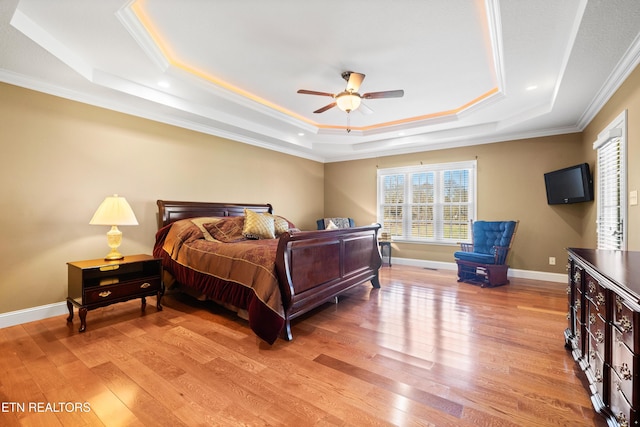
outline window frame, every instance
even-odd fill
[[[627,118],[627,111],[625,110],[602,131],[593,145],[593,149],[596,150],[596,181],[594,187],[596,194],[596,236],[598,249],[627,250],[627,236],[628,232],[627,219],[627,134],[626,122]],[[609,149],[619,140],[619,159],[617,171],[619,178],[616,186],[613,180],[602,178],[611,169],[605,169],[609,164],[608,160],[603,159],[603,151]],[[613,227],[610,217],[611,199],[618,199],[617,207],[618,213],[618,238],[603,237],[604,234],[612,234],[608,231]]]
[[[466,202],[469,225],[473,219],[477,217],[477,160],[418,165],[378,169],[377,174],[377,221],[384,226],[384,179],[389,176],[396,175],[403,175],[405,184],[403,189],[404,197],[401,204],[403,215],[401,220],[402,228],[402,236],[392,235],[393,241],[421,244],[457,245],[462,242],[472,242],[471,226],[467,228],[467,238],[456,237],[452,238],[445,238],[443,234],[445,223],[443,216],[445,206],[452,206],[444,201],[444,174],[448,171],[468,170],[468,201]],[[431,205],[434,209],[433,218],[434,234],[433,238],[421,237],[413,237],[407,234],[413,223],[411,216],[411,206],[421,206],[421,204],[411,203],[411,176],[415,174],[424,174],[434,173],[434,200]]]

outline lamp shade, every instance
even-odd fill
[[[132,209],[124,197],[119,197],[116,193],[115,195],[106,197],[94,214],[89,224],[94,225],[138,225],[138,222]]]

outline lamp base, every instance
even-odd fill
[[[108,246],[112,249],[105,257],[105,260],[119,260],[125,257],[117,250],[120,245],[122,241],[122,232],[118,229],[116,225],[113,225],[107,233]]]
[[[119,260],[123,259],[125,257],[114,248],[103,258],[108,261]]]

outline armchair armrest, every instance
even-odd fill
[[[460,243],[461,251],[468,252],[473,252],[473,244],[471,243]]]
[[[509,249],[509,247],[503,246],[493,246],[494,256],[496,266],[497,265],[502,265],[506,263],[506,260]]]

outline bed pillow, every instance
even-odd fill
[[[210,232],[204,225],[207,224],[216,223],[224,218],[218,217],[199,217],[197,218],[191,218],[191,222],[199,228],[202,232],[205,240],[210,241],[214,241],[217,239],[212,236]]]
[[[332,230],[340,228],[331,220],[327,226],[324,228],[327,230]]]
[[[264,214],[257,213],[249,209],[244,209],[245,216],[244,219],[243,236],[249,239],[271,239],[275,238],[275,221],[273,215],[268,213]]]
[[[204,227],[212,237],[216,240],[226,243],[244,240],[243,231],[244,217],[224,217],[226,218],[221,218],[217,221],[203,224]]]
[[[262,215],[269,215],[273,216],[274,220],[274,233],[276,237],[282,234],[290,231],[290,230],[295,228],[295,225],[290,222],[286,218],[276,215],[266,214],[266,213]]]

